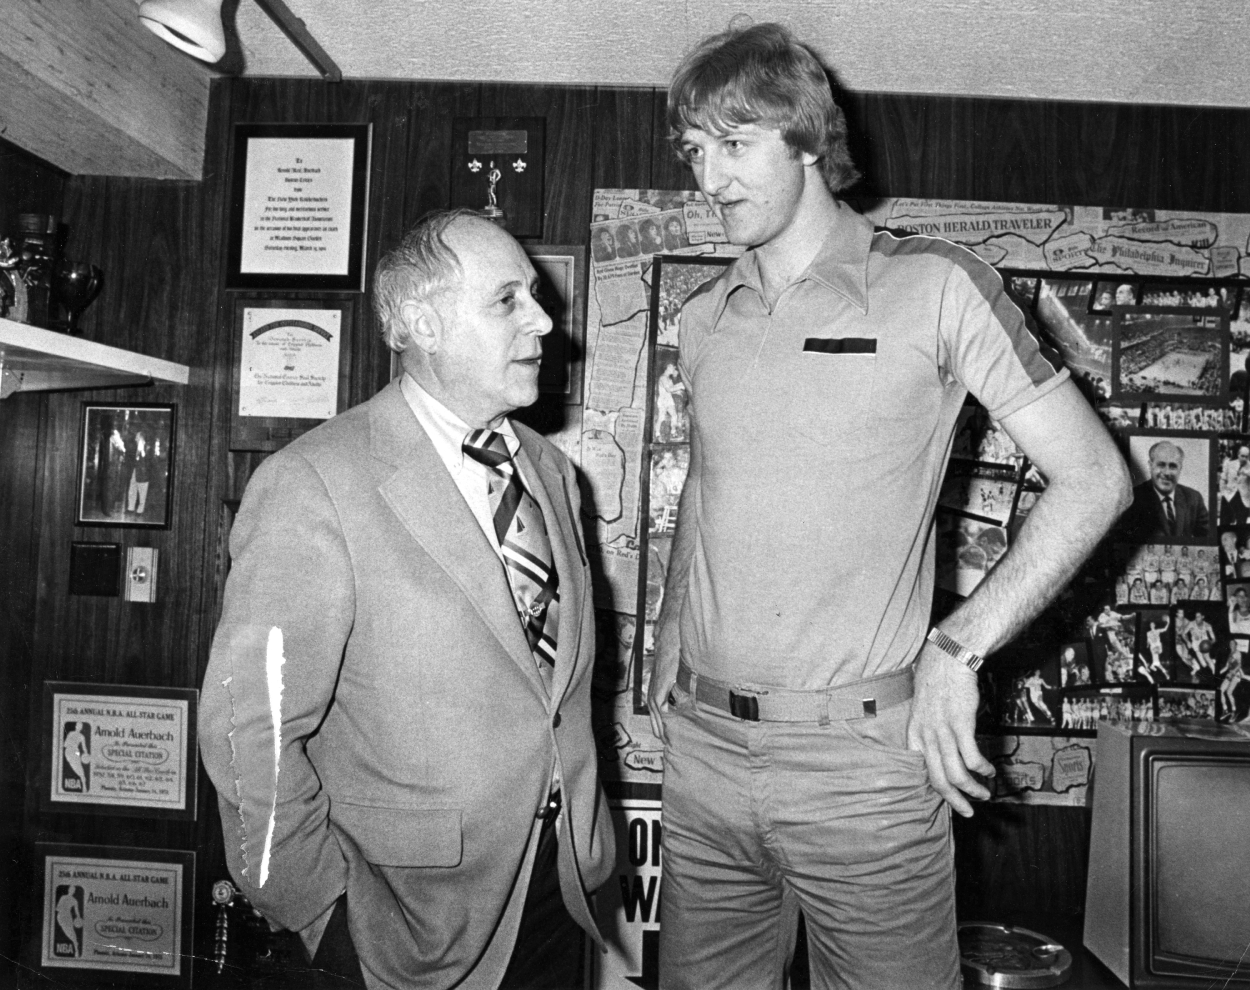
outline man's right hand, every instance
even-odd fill
[[[651,676],[647,699],[653,734],[663,742],[667,742],[661,713],[667,709],[669,694],[675,684],[680,658],[680,650],[669,650],[662,654],[658,650]]]

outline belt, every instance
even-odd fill
[[[878,712],[909,700],[913,694],[913,673],[911,667],[847,684],[815,690],[797,690],[733,685],[693,672],[683,658],[679,663],[676,684],[697,701],[746,721],[757,722],[815,722],[826,725],[829,721],[875,717]]]

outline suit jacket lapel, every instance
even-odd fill
[[[586,593],[583,557],[575,530],[576,520],[571,519],[571,501],[565,491],[566,480],[562,472],[544,454],[541,446],[518,433],[522,443],[517,460],[527,481],[533,480],[531,493],[541,508],[551,542],[553,556],[560,584],[560,621],[558,633],[557,656],[552,684],[552,708],[557,707],[569,685],[579,653],[582,630],[581,615]]]
[[[546,693],[519,621],[503,566],[430,440],[402,396],[396,382],[377,396],[370,408],[372,456],[396,467],[379,485],[380,493],[422,548],[453,579],[540,694]]]

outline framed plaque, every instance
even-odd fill
[[[198,690],[48,681],[44,683],[43,716],[43,768],[40,805],[44,811],[192,819],[196,817],[197,758],[196,733]]]
[[[235,342],[231,405],[230,450],[274,451],[345,408],[349,383],[350,350],[343,339],[353,326],[354,302],[351,298],[301,299],[265,298],[236,298],[234,308]]]
[[[119,847],[36,843],[36,876],[41,888],[40,930],[38,968],[49,985],[170,987],[187,990],[191,987],[194,871],[195,853],[187,851]]]
[[[516,238],[539,238],[543,236],[544,155],[545,119],[541,117],[478,117],[453,119],[450,206],[493,213],[499,223]]]
[[[331,290],[357,292],[363,290],[365,229],[367,212],[371,124],[236,124],[234,130],[226,288],[237,289]]]

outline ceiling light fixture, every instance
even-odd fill
[[[142,23],[165,41],[200,60],[214,64],[226,54],[226,43],[221,17],[222,0],[143,0],[138,10]],[[339,82],[342,78],[341,70],[309,32],[305,23],[293,13],[283,0],[256,0],[257,4],[321,74],[326,82]]]
[[[221,17],[222,0],[146,0],[139,6],[139,17],[145,26],[168,43],[202,61],[216,63],[226,54],[226,42]]]

